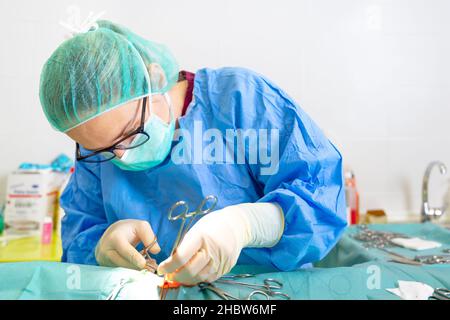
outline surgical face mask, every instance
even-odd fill
[[[169,124],[165,123],[164,121],[154,114],[152,106],[152,98],[149,99],[150,108],[150,116],[144,126],[144,131],[150,136],[149,140],[140,146],[135,148],[126,150],[120,159],[117,157],[110,160],[116,165],[123,170],[138,171],[149,169],[158,165],[166,158],[170,151],[175,127],[175,122],[173,114],[171,100],[169,95],[165,92],[164,96],[169,106],[170,120]],[[145,139],[145,137],[141,135],[136,138],[131,144],[136,144],[140,143],[140,139]]]

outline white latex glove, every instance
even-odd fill
[[[212,282],[230,271],[237,261],[241,251],[245,247],[272,247],[279,241],[284,230],[284,216],[280,207],[271,203],[245,203],[227,207],[204,216],[189,230],[174,254],[159,265],[157,274],[167,274],[169,280],[176,281],[186,285],[194,285],[200,282]]]
[[[129,219],[118,221],[108,227],[96,246],[95,255],[98,264],[102,266],[121,267],[140,270],[145,268],[146,264],[146,259],[135,249],[136,245],[142,242],[144,246],[149,246],[155,237],[152,229],[148,221]],[[150,250],[151,253],[156,254],[162,250],[156,242]]]

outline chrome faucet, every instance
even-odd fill
[[[434,167],[438,165],[441,174],[446,174],[447,170],[446,166],[440,161],[432,161],[427,167],[423,178],[422,191],[422,197],[421,218],[421,222],[430,221],[432,217],[439,217],[443,215],[446,209],[445,205],[439,208],[434,208],[430,206],[428,198],[428,188],[431,172]]]

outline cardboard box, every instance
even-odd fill
[[[56,226],[58,221],[59,195],[60,188],[67,177],[67,174],[53,171],[49,169],[43,170],[18,170],[11,173],[8,177],[6,201],[5,211],[4,215],[6,231],[9,234],[40,235],[45,217],[51,217],[53,221],[53,225]]]

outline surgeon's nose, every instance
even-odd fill
[[[114,150],[114,154],[115,154],[117,158],[121,158],[125,152],[125,150]]]

